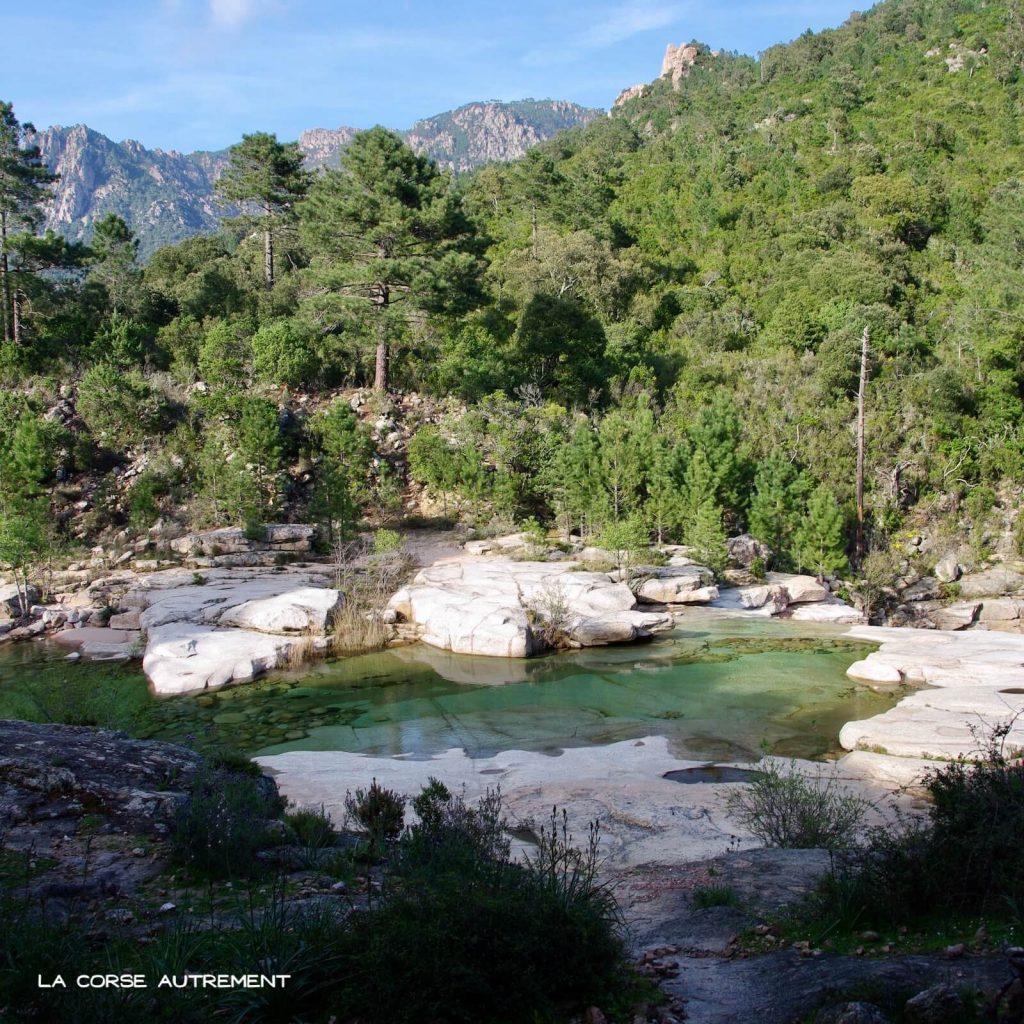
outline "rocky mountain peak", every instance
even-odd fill
[[[682,44],[678,46],[668,43],[662,64],[661,77],[671,76],[673,88],[678,89],[681,79],[687,77],[702,51],[698,44]]]

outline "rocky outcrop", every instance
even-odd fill
[[[851,666],[846,673],[855,680],[920,687],[887,712],[867,720],[847,723],[839,735],[844,749],[877,749],[899,757],[952,758],[978,753],[990,728],[1024,713],[1024,636],[977,631],[953,632],[861,626],[851,630],[849,635],[879,643],[879,650]],[[1024,721],[1017,722],[1006,739],[1010,746],[1024,746]]]
[[[617,109],[623,106],[631,100],[643,96],[646,89],[646,84],[636,84],[621,91],[613,103],[613,109]]]
[[[139,621],[147,636],[143,668],[157,694],[185,693],[249,680],[286,662],[297,646],[326,633],[343,596],[327,586],[329,569],[321,566],[304,569],[259,570],[213,570],[203,578],[180,568],[139,577],[137,586],[124,593],[121,603],[140,610]]]
[[[662,64],[661,77],[670,77],[673,88],[678,90],[682,79],[688,77],[701,52],[701,48],[695,44],[683,44],[676,46],[670,43],[667,47]]]
[[[0,721],[0,829],[16,829],[42,820],[62,828],[86,814],[100,814],[120,828],[137,833],[157,833],[178,804],[202,759],[195,752],[167,743],[129,739],[125,733],[81,727]]]
[[[190,534],[170,541],[171,550],[186,560],[187,564],[204,567],[271,565],[281,557],[308,555],[312,553],[315,530],[313,526],[298,524],[273,524],[263,527],[262,534],[256,537],[248,536],[242,528],[234,527],[215,529]]]
[[[400,619],[416,625],[420,640],[427,644],[457,653],[505,657],[527,657],[546,649],[550,636],[557,633],[575,647],[636,640],[672,626],[671,615],[635,611],[636,599],[629,587],[604,573],[578,571],[576,562],[547,563],[494,558],[485,560],[461,560],[438,564],[424,569],[392,598],[388,608]]]
[[[111,211],[123,217],[140,242],[140,255],[145,259],[159,246],[216,230],[221,217],[235,212],[218,201],[213,186],[229,160],[227,151],[182,153],[147,148],[132,140],[116,143],[84,125],[52,127],[33,136],[49,169],[59,174],[44,226],[75,241],[90,238],[95,222]],[[561,101],[476,102],[420,122],[404,133],[412,148],[457,171],[469,170],[487,162],[515,159],[561,130],[590,122],[604,112]],[[341,152],[357,131],[343,126],[336,129],[314,129],[301,133],[299,141],[310,168],[337,166]]]
[[[649,603],[670,605],[683,604],[706,604],[719,598],[719,589],[714,584],[714,574],[700,565],[672,567],[642,567],[636,571],[640,579],[635,592],[640,600]]]

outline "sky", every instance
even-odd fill
[[[0,98],[14,103],[16,116],[39,127],[84,123],[117,141],[129,138],[167,150],[221,149],[253,131],[273,131],[284,141],[311,127],[408,127],[415,121],[475,100],[560,99],[608,109],[622,88],[657,78],[666,44],[700,40],[714,48],[754,54],[807,30],[837,26],[849,16],[851,0],[586,0],[360,0],[54,0],[33,4],[0,0],[0,39],[7,40],[0,69]]]

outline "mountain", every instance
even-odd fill
[[[117,143],[83,125],[68,127],[55,126],[38,133],[35,139],[49,168],[60,175],[45,226],[73,240],[89,238],[93,223],[110,211],[122,216],[140,240],[140,252],[144,258],[163,245],[215,229],[224,210],[214,194],[214,183],[228,160],[227,150],[184,153],[146,148],[132,140]],[[493,101],[472,103],[415,123],[409,130],[401,133],[414,149],[459,173],[488,162],[513,160],[560,131],[588,123],[603,115],[603,111],[563,101],[529,99],[510,103]],[[310,167],[336,166],[343,148],[357,132],[355,128],[304,130],[298,141]]]

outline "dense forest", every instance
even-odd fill
[[[776,566],[825,573],[898,574],[891,555],[922,527],[957,536],[982,560],[1011,525],[1024,476],[1024,147],[1020,121],[1024,70],[1024,14],[1017,0],[888,0],[840,27],[768,49],[759,60],[705,48],[677,88],[664,77],[599,120],[531,150],[524,159],[455,178],[380,127],[356,136],[336,169],[307,173],[296,145],[259,132],[238,142],[217,189],[243,215],[223,221],[222,231],[161,249],[141,266],[135,239],[115,215],[99,221],[88,245],[36,233],[50,178],[11,104],[0,105],[0,276],[4,333],[0,356],[0,558],[21,565],[55,544],[80,547],[124,525],[143,530],[161,515],[200,525],[300,520],[323,523],[325,542],[370,521],[398,520],[410,480],[480,524],[527,520],[566,531],[691,543],[712,567],[724,566],[724,537],[747,530],[773,548]],[[866,545],[856,545],[857,401],[865,336]],[[400,412],[413,435],[407,447],[379,451],[369,425],[394,423]],[[402,399],[415,391],[418,415]]]

